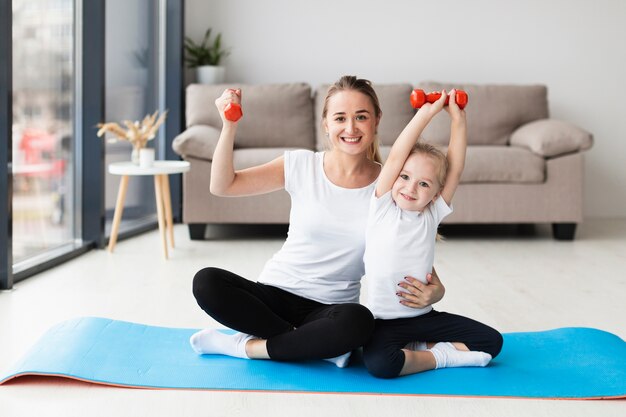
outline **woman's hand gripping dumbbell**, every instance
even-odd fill
[[[243,115],[240,103],[232,101],[233,95],[236,96],[236,99],[241,100],[241,89],[227,89],[221,97],[216,100],[216,103],[220,109],[220,101],[230,98],[231,99],[224,108],[224,116],[226,120],[233,122],[237,122]]]
[[[412,107],[417,109],[422,107],[426,103],[433,103],[438,100],[441,96],[441,92],[435,92],[426,94],[423,90],[419,89],[414,89],[410,96],[410,100]],[[468,102],[468,95],[465,91],[461,90],[456,90],[456,103],[460,109],[464,109]],[[449,97],[446,97],[445,105],[449,105]]]

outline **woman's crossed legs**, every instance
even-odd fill
[[[219,353],[242,357],[265,358],[282,361],[293,361],[332,358],[345,354],[361,346],[369,339],[374,327],[374,320],[368,309],[355,303],[328,305],[304,298],[275,287],[251,281],[225,270],[217,268],[205,268],[197,273],[193,282],[193,293],[198,303],[203,310],[221,324],[245,334],[238,339],[221,342],[221,335],[209,330],[197,333],[195,345],[192,337],[192,346],[201,353]],[[216,348],[214,335],[218,339]],[[202,348],[204,344],[208,345],[208,349]],[[253,340],[249,335],[259,338]]]

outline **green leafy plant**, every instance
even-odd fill
[[[220,64],[221,60],[230,54],[230,51],[222,47],[221,37],[221,33],[217,34],[212,43],[209,42],[211,31],[210,27],[206,32],[204,38],[200,44],[195,43],[191,38],[185,36],[185,42],[184,46],[186,53],[185,61],[190,68],[195,68],[201,66],[209,65],[216,66]]]

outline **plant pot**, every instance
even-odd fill
[[[197,82],[203,84],[219,84],[224,82],[225,78],[225,68],[221,66],[201,66],[196,68],[196,72]]]
[[[154,165],[155,157],[155,149],[153,148],[143,148],[139,150],[139,166],[142,168],[149,168],[153,166]]]

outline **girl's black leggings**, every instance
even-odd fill
[[[417,317],[385,320],[375,319],[375,329],[371,340],[364,346],[363,359],[369,372],[375,376],[382,378],[392,378],[399,375],[404,364],[405,356],[402,350],[407,343],[415,341],[432,342],[463,342],[471,351],[480,351],[488,353],[494,358],[500,353],[503,343],[503,339],[500,333],[494,329],[477,321],[458,315],[433,310],[428,313]]]
[[[291,361],[330,358],[338,356],[360,347],[368,341],[374,328],[374,319],[368,308],[356,303],[328,305],[304,298],[272,286],[250,281],[226,270],[210,267],[200,270],[195,276],[193,282],[193,293],[200,307],[209,315],[220,323],[232,329],[266,339],[269,356],[274,360]]]

